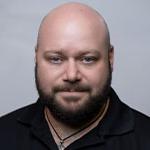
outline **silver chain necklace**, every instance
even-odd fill
[[[102,116],[102,118],[100,119],[102,119],[107,109],[109,104],[109,100],[107,100],[107,101],[102,112],[103,113],[99,113],[101,114],[99,115],[91,122],[77,131],[64,138],[61,138],[60,136],[54,127],[49,118],[48,115],[47,111],[45,111],[45,114],[48,122],[57,136],[59,140],[59,142],[58,146],[59,150],[64,150],[65,149],[64,142],[68,139],[76,135],[87,128],[95,122],[96,122],[99,117]]]

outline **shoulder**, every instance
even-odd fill
[[[141,141],[143,138],[143,140],[147,140],[145,139],[149,140],[148,143],[150,140],[150,117],[136,110],[132,109],[134,115],[135,123],[135,133],[136,133],[139,138],[140,136]]]
[[[141,126],[142,128],[142,126],[148,128],[146,127],[150,128],[150,117],[134,109],[132,109],[135,119],[135,122]]]
[[[122,138],[126,141],[128,141],[131,145],[132,147],[133,145],[137,148],[141,150],[149,150],[150,144],[150,117],[142,113],[121,102],[121,107],[119,107],[123,110],[127,110],[126,111],[122,111],[120,112],[122,117],[124,116],[125,118],[124,125],[126,125],[126,127],[129,127],[131,124],[132,121],[132,126],[131,130],[130,130],[124,134],[122,134]],[[122,119],[121,117],[120,120]]]
[[[139,129],[140,131],[140,129],[145,130],[150,129],[150,117],[144,114],[143,113],[136,110],[132,108],[129,108],[132,110],[134,117],[135,121],[134,119],[135,123],[135,128]]]
[[[125,128],[130,126],[129,125],[133,126],[132,127],[132,129],[134,129],[136,133],[137,134],[141,135],[144,134],[149,136],[150,138],[150,117],[132,108],[128,105],[121,101],[115,92],[115,91],[112,90],[111,95],[112,102],[112,106],[111,113],[113,112],[112,116],[114,116],[115,114],[116,121],[119,120],[119,127],[121,122],[122,123],[121,126],[125,126],[123,125],[126,124]]]
[[[123,139],[122,141],[131,143],[135,143],[132,145],[136,145],[137,148],[143,150],[148,150],[150,146],[150,117],[149,117],[142,113],[132,108],[126,104],[122,102],[114,91],[112,91],[111,96],[111,104],[110,113],[109,113],[111,120],[110,118],[109,124],[111,124],[113,118],[114,122],[111,129],[112,129],[113,133],[116,134],[120,133],[119,139]]]
[[[18,149],[17,146],[21,146],[20,145],[25,137],[29,137],[30,133],[29,126],[30,128],[30,124],[26,122],[32,120],[32,118],[36,112],[37,110],[38,112],[37,108],[38,108],[36,103],[26,106],[12,112],[1,117],[0,118],[0,141],[1,149],[10,149],[14,150]]]
[[[6,130],[13,129],[15,125],[16,127],[17,125],[17,123],[20,116],[26,112],[33,110],[34,110],[34,108],[36,104],[36,103],[32,104],[31,104],[27,106],[25,106],[14,111],[5,115],[0,117],[0,131],[1,133]]]

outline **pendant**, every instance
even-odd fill
[[[59,145],[58,146],[59,150],[64,150],[65,148],[64,144],[63,146],[64,141],[62,140],[61,140]]]

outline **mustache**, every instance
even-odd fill
[[[72,84],[74,85],[70,84],[63,84],[65,85],[60,85],[53,87],[53,91],[56,92],[73,92],[71,91],[76,92],[86,92],[84,91],[88,92],[86,91],[91,91],[91,90],[90,86],[81,84]]]

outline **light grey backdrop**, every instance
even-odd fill
[[[150,115],[150,79],[149,81],[150,73],[150,23],[150,0],[79,0],[75,2],[81,2],[86,3],[100,11],[107,21],[110,31],[112,44],[115,46],[115,63],[113,75],[113,83],[112,85],[122,100],[129,105],[149,115]],[[34,83],[34,48],[36,41],[38,27],[43,16],[51,9],[62,3],[70,1],[62,0],[0,0],[0,115],[2,115],[18,108],[36,101],[37,95]]]

